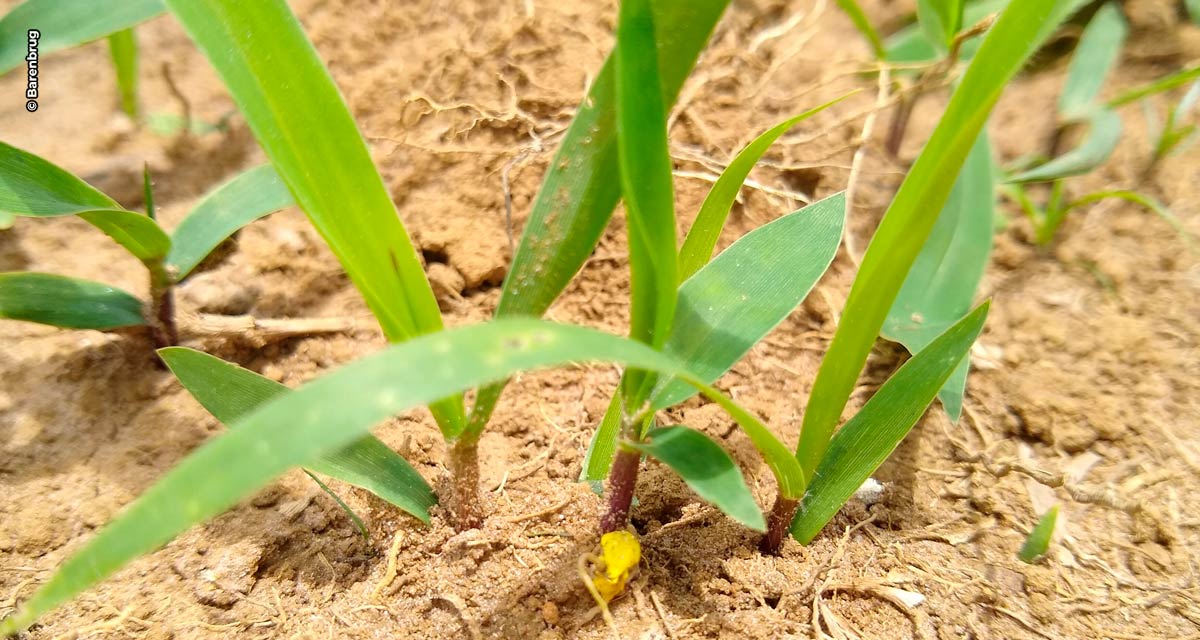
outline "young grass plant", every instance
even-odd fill
[[[1039,520],[1026,539],[1018,554],[1019,559],[1027,563],[1033,563],[1046,555],[1053,537],[1059,511],[1059,506],[1055,505],[1048,510]]]
[[[631,279],[631,337],[682,360],[707,383],[718,377],[797,306],[828,266],[839,243],[845,201],[840,195],[764,226],[707,265],[737,192],[755,163],[783,132],[829,105],[823,105],[777,125],[749,144],[722,174],[702,206],[681,250],[677,251],[671,171],[667,147],[666,114],[656,90],[660,81],[654,58],[655,23],[648,1],[626,0],[621,4],[616,51],[619,170],[626,206]],[[676,471],[695,491],[743,524],[762,531],[765,523],[742,477],[726,454],[704,435],[681,426],[652,430],[654,411],[680,402],[694,393],[644,371],[627,370],[590,447],[583,478],[595,481],[608,474],[608,505],[600,523],[602,534],[625,529],[642,454],[656,457]],[[732,409],[771,465],[780,464],[785,477],[794,477],[795,465],[787,451],[756,418],[736,406]],[[705,465],[696,465],[683,446],[705,456]],[[714,477],[706,475],[716,468],[729,470]]]
[[[593,252],[621,195],[617,137],[616,92],[616,52],[608,56],[564,137],[535,200],[519,244],[503,286],[495,314],[497,318],[541,316]],[[654,38],[662,109],[670,108],[729,0],[698,0],[690,2],[654,2],[650,6],[653,22],[666,37]],[[477,444],[508,381],[502,381],[478,389],[466,429],[453,440],[452,458],[472,460],[477,456]]]
[[[834,513],[810,507],[837,486],[840,478],[865,480],[882,459],[863,456],[863,444],[842,448],[842,439],[856,438],[856,431],[843,429],[833,438],[833,433],[857,379],[912,266],[935,225],[941,211],[950,196],[954,180],[980,134],[1002,90],[1040,43],[1072,9],[1072,1],[1012,0],[992,26],[962,78],[936,128],[893,199],[867,249],[842,312],[839,326],[820,366],[805,412],[796,455],[808,485],[803,508],[797,511],[798,501],[781,491],[772,510],[771,528],[762,548],[771,552],[784,537],[776,524],[790,522],[793,535],[806,542]],[[916,421],[919,412],[895,428],[871,432],[868,420],[861,423],[868,434],[862,441],[890,453]],[[938,388],[962,361],[965,351],[956,358],[943,358],[941,363],[950,366]],[[824,472],[831,467],[840,469],[844,465],[853,471]],[[965,319],[950,329],[943,338],[962,325]]]
[[[97,282],[38,273],[18,272],[0,274],[0,317],[70,328],[108,330],[145,324],[158,347],[171,346],[179,340],[172,292],[220,243],[247,224],[293,203],[290,195],[270,166],[260,167],[241,174],[203,198],[172,234],[156,223],[149,172],[145,174],[146,214],[126,210],[112,199],[65,170],[33,154],[0,142],[0,210],[15,216],[42,218],[76,215],[104,232],[145,265],[149,278],[149,295],[145,304],[132,294]]]
[[[1109,160],[1121,139],[1123,124],[1117,108],[1179,86],[1200,76],[1200,66],[1184,69],[1104,101],[1099,98],[1106,79],[1115,65],[1128,32],[1128,26],[1118,3],[1110,2],[1101,6],[1084,30],[1069,65],[1067,79],[1058,102],[1058,125],[1050,145],[1050,159],[1009,171],[1004,190],[1019,206],[1033,225],[1035,242],[1043,246],[1053,240],[1070,210],[1110,198],[1119,198],[1142,206],[1157,214],[1178,230],[1180,226],[1168,210],[1151,197],[1126,189],[1105,190],[1074,198],[1067,198],[1065,179],[1091,172]],[[1178,125],[1178,114],[1186,114],[1196,99],[1190,91],[1180,103],[1180,108],[1170,112],[1167,123],[1158,137],[1147,171],[1151,170],[1177,144],[1192,133],[1185,125]],[[1084,133],[1076,146],[1059,153],[1060,142],[1074,129],[1084,129]],[[1027,186],[1036,184],[1048,184],[1045,201],[1037,205]]]

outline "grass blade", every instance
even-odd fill
[[[1150,196],[1129,190],[1107,190],[1088,194],[1070,202],[1061,208],[1065,212],[1075,208],[1110,198],[1117,198],[1140,206],[1149,210],[1161,218],[1177,232],[1190,250],[1196,251],[1196,238],[1187,230],[1179,219],[1162,203]]]
[[[982,329],[990,304],[984,303],[949,329],[907,362],[884,384],[859,412],[838,431],[806,492],[792,524],[791,534],[804,545],[810,542],[862,484],[895,449],[926,410],[938,391],[967,354]]]
[[[1144,98],[1182,86],[1200,77],[1200,63],[1160,78],[1146,85],[1132,89],[1121,94],[1107,102],[1106,106],[1110,108],[1117,108]]]
[[[664,351],[687,365],[688,369],[710,383],[720,377],[799,305],[831,264],[840,242],[845,216],[845,194],[839,193],[750,231],[679,287],[678,311]],[[658,385],[651,404],[657,410],[679,403],[695,394],[695,388],[678,381]]]
[[[618,153],[622,191],[626,205],[631,283],[631,337],[657,348],[667,341],[674,311],[678,281],[676,277],[676,241],[671,162],[667,146],[666,118],[658,67],[654,25],[649,0],[621,0],[617,34],[616,57],[616,100]]]
[[[837,4],[847,15],[855,27],[863,36],[871,47],[876,59],[882,60],[886,58],[887,53],[881,38],[856,0],[836,0]]]
[[[275,168],[299,205],[331,248],[377,318],[389,340],[395,342],[442,329],[440,311],[415,250],[346,105],[312,45],[284,0],[165,0],[168,6],[219,74]],[[464,425],[461,395],[431,407],[445,434],[460,431]]]
[[[844,99],[843,96],[785,121],[760,135],[739,152],[722,173],[707,195],[680,249],[679,262],[679,282],[687,280],[709,261],[736,197],[752,169],[775,141],[796,124]]]
[[[29,272],[0,273],[0,317],[39,323],[63,328],[106,330],[144,324],[141,301],[129,293],[101,283],[49,274]]]
[[[607,477],[615,457],[620,433],[622,413],[622,397],[619,391],[614,394],[606,411],[590,442],[584,460],[580,480],[598,483],[603,481]]]
[[[712,504],[739,523],[755,531],[765,531],[766,525],[762,512],[745,481],[744,476],[728,453],[706,435],[684,426],[670,426],[649,431],[647,441],[639,443],[629,442],[629,446],[664,463],[679,475],[698,496]]]
[[[1059,510],[1059,506],[1055,505],[1048,510],[1039,520],[1026,539],[1018,554],[1019,559],[1027,563],[1032,563],[1046,554],[1053,536]]]
[[[170,249],[170,239],[154,220],[139,213],[121,210],[97,210],[75,214],[106,234],[144,263],[153,263],[165,257]]]
[[[292,392],[278,396],[231,424],[229,430],[198,448],[73,554],[13,615],[0,623],[0,636],[26,629],[36,618],[109,575],[130,560],[156,548],[194,524],[212,517],[291,467],[303,465],[351,444],[379,422],[402,411],[527,370],[584,361],[607,361],[695,381],[715,401],[746,414],[733,401],[689,376],[677,362],[641,343],[589,329],[526,319],[508,319],[422,336],[351,363]],[[786,447],[777,443],[796,470],[800,468]],[[739,423],[756,419],[739,414]]]
[[[1120,116],[1111,109],[1101,108],[1087,118],[1088,133],[1077,147],[1045,163],[1011,177],[1008,181],[1020,183],[1053,181],[1063,178],[1087,173],[1106,162],[1118,145],[1123,127]]]
[[[24,216],[42,217],[68,215],[96,209],[121,209],[120,205],[106,195],[72,174],[34,154],[0,142],[0,210]]]
[[[238,420],[272,399],[291,391],[286,386],[210,355],[182,347],[171,347],[159,350],[159,355],[193,397],[225,425],[236,425]],[[306,464],[309,469],[365,489],[425,522],[429,521],[428,509],[437,502],[433,491],[421,476],[401,457],[374,436],[366,435],[342,450]]]
[[[166,262],[177,270],[176,280],[182,280],[222,242],[242,227],[271,213],[294,204],[291,194],[272,166],[263,165],[244,172],[205,196],[172,233],[172,246]]]
[[[121,108],[128,116],[136,121],[139,117],[138,86],[138,46],[133,29],[123,29],[108,36],[109,48],[115,71],[120,99]]]
[[[1005,85],[1058,21],[1066,15],[1075,0],[1013,0],[986,35],[978,55],[974,57],[927,144],[903,182],[868,247],[842,313],[842,321],[823,360],[805,411],[797,455],[807,474],[816,469],[875,340],[911,266],[920,251],[948,197],[952,184]]]
[[[615,53],[606,60],[562,141],[536,199],[505,283],[496,313],[497,317],[542,315],[591,254],[621,194],[616,137]],[[680,89],[729,0],[675,1],[652,3],[653,21],[661,37],[657,41],[657,55],[664,107],[673,105]]]
[[[124,210],[115,201],[69,172],[37,156],[0,141],[0,211],[22,216],[47,217],[78,215],[104,232],[144,262],[152,262],[166,255],[170,247],[170,239],[153,220],[140,214]]]
[[[0,211],[0,230],[11,228],[15,221],[15,216],[10,212],[4,211]]]
[[[1128,26],[1116,2],[1108,2],[1099,9],[1084,31],[1076,48],[1069,66],[1065,85],[1060,95],[1058,108],[1063,121],[1070,122],[1086,119],[1095,107],[1097,98],[1104,82],[1117,61],[1128,32]]]
[[[124,0],[106,3],[102,10],[98,10],[95,0],[27,0],[0,18],[0,75],[21,64],[27,55],[27,29],[34,28],[40,30],[39,54],[43,55],[99,39],[147,20],[165,11],[162,0]]]
[[[882,334],[885,338],[901,343],[910,353],[917,354],[962,317],[968,313],[987,265],[992,247],[995,205],[994,165],[986,132],[981,134],[971,151],[932,232],[913,265],[884,323]],[[959,418],[970,360],[965,358],[938,394],[947,413],[954,422]]]

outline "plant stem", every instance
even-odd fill
[[[920,96],[920,92],[916,92],[911,95],[905,95],[901,100],[891,122],[886,142],[886,151],[895,158],[899,154],[916,101]]]
[[[176,345],[179,341],[175,315],[173,283],[166,271],[161,263],[157,265],[148,265],[151,275],[150,298],[150,305],[148,323],[152,337],[157,348],[162,348]]]
[[[600,526],[601,535],[626,528],[640,465],[641,454],[635,450],[620,448],[610,470],[607,490],[608,506],[601,519]]]
[[[776,555],[783,541],[787,536],[799,502],[798,500],[786,498],[779,494],[768,518],[768,529],[766,534],[760,542],[760,550],[763,554]]]
[[[451,476],[453,496],[452,500],[453,518],[453,525],[457,532],[480,527],[483,519],[479,491],[478,439],[467,436],[456,440],[450,448],[449,453],[448,466]]]

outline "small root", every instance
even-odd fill
[[[599,560],[595,555],[585,554],[579,557],[577,563],[578,575],[595,602],[600,613],[616,640],[621,640],[620,632],[606,602],[599,592],[590,574],[588,565]],[[590,620],[595,614],[590,611],[585,620]]]
[[[405,537],[404,531],[398,531],[394,537],[387,556],[387,562],[384,576],[375,587],[370,595],[370,599],[376,601],[380,599],[386,589],[388,589],[396,578],[398,571],[398,555],[403,541]]]

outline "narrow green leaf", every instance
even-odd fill
[[[763,155],[777,139],[795,125],[847,97],[843,96],[800,114],[779,124],[760,135],[739,152],[722,173],[707,195],[681,247],[679,257],[679,282],[687,280],[710,260],[731,208],[748,175]]]
[[[10,212],[4,211],[0,211],[0,230],[4,230],[12,227],[15,221],[15,216]]]
[[[963,11],[963,0],[917,0],[917,14],[919,24],[927,39],[934,44],[941,53],[947,53],[950,46],[962,23]]]
[[[1118,145],[1123,127],[1120,116],[1112,109],[1102,108],[1093,112],[1087,119],[1087,134],[1078,146],[1047,162],[1012,176],[1008,181],[1020,183],[1052,181],[1067,177],[1085,174],[1106,162]]]
[[[65,328],[105,330],[144,324],[141,301],[129,293],[101,283],[49,274],[28,272],[0,273],[0,317],[39,323]]]
[[[1048,510],[1039,520],[1026,539],[1018,554],[1019,559],[1027,563],[1032,563],[1047,553],[1055,528],[1059,511],[1059,506],[1055,505]]]
[[[110,52],[114,67],[119,92],[121,109],[131,118],[135,120],[139,119],[138,88],[138,46],[133,29],[129,28],[118,31],[108,36]]]
[[[106,3],[102,10],[98,9],[96,0],[26,0],[0,19],[0,75],[25,62],[28,49],[27,31],[32,28],[40,31],[38,42],[39,56],[99,39],[147,20],[164,11],[162,0],[124,0]]]
[[[605,413],[590,442],[585,456],[580,481],[601,482],[607,477],[615,456],[620,433],[622,414],[622,396],[619,389],[614,394]]]
[[[830,265],[838,249],[845,218],[845,194],[838,193],[750,231],[680,286],[678,310],[664,351],[684,363],[705,382],[713,382],[727,371],[801,303]],[[695,389],[679,381],[660,384],[653,395],[652,406],[658,411],[683,401],[695,394]]]
[[[259,142],[296,201],[332,249],[380,322],[386,337],[394,342],[442,329],[440,312],[415,250],[348,109],[302,27],[284,0],[165,0],[168,6],[222,78]],[[445,434],[455,434],[465,426],[460,395],[431,407]]]
[[[948,197],[955,178],[1005,85],[1037,48],[1041,40],[1072,7],[1073,0],[1013,0],[991,29],[959,84],[927,144],[903,182],[866,251],[842,313],[842,321],[823,360],[805,411],[797,455],[807,474],[816,469],[875,340],[911,266],[920,251]]]
[[[408,409],[527,370],[584,361],[606,361],[692,380],[713,400],[746,414],[733,401],[689,376],[677,362],[641,343],[589,329],[526,319],[506,319],[419,337],[359,360],[266,403],[232,423],[227,431],[197,449],[81,547],[10,617],[0,623],[0,636],[25,629],[38,617],[101,580],[132,559],[158,547],[192,525],[216,515],[289,468],[307,464],[353,443],[379,422]],[[776,441],[787,460],[800,469],[786,447]],[[747,415],[734,416],[749,423],[757,420]]]
[[[79,217],[96,227],[115,241],[144,263],[152,263],[163,259],[170,250],[170,238],[153,219],[136,212],[121,210],[96,210],[77,213]]]
[[[159,355],[193,397],[220,421],[235,427],[240,419],[268,401],[290,391],[286,386],[210,355],[182,347],[172,347],[159,350]],[[421,476],[401,457],[374,436],[366,435],[342,450],[306,464],[312,470],[362,488],[371,492],[424,522],[429,522],[428,508],[437,502],[433,491]]]
[[[170,239],[153,220],[140,214],[124,210],[115,201],[65,170],[37,156],[0,141],[0,211],[22,216],[47,217],[78,215],[101,230],[144,262],[151,262],[166,255],[170,247]]]
[[[59,216],[101,209],[121,209],[120,205],[104,194],[67,171],[33,154],[0,141],[0,210],[24,216]]]
[[[1106,199],[1113,198],[1121,199],[1148,209],[1169,224],[1181,237],[1190,250],[1196,251],[1196,238],[1187,230],[1179,219],[1162,203],[1150,196],[1129,190],[1106,190],[1088,194],[1070,202],[1062,207],[1064,213],[1069,210]]]
[[[1106,103],[1108,108],[1117,108],[1144,98],[1182,86],[1200,77],[1200,63],[1155,80],[1146,85],[1126,91]]]
[[[885,321],[882,332],[883,337],[903,344],[910,353],[917,354],[969,311],[992,250],[995,204],[994,165],[986,132],[982,132],[970,153],[932,232],[913,265]],[[970,360],[965,358],[938,394],[944,408],[954,422],[959,418]]]
[[[657,348],[664,344],[668,336],[674,311],[678,281],[676,277],[676,241],[671,162],[667,146],[666,117],[658,68],[654,24],[649,0],[621,0],[616,49],[616,100],[619,170],[626,209],[631,281],[630,337]]]
[[[263,165],[244,172],[206,195],[173,232],[171,249],[166,262],[177,270],[177,280],[182,280],[222,242],[242,227],[271,213],[294,204],[291,194],[272,166]]]
[[[605,62],[561,143],[534,204],[505,282],[496,316],[541,316],[591,254],[621,194],[616,136],[615,51]],[[729,0],[695,0],[688,2],[654,2],[651,7],[657,34],[657,56],[664,108],[673,105],[681,87]]]
[[[334,501],[351,520],[355,527],[359,532],[364,542],[369,542],[370,538],[369,532],[362,518],[348,505],[329,487],[314,474],[307,470],[303,472],[325,493]]]
[[[791,527],[792,535],[803,544],[810,542],[871,474],[885,461],[924,413],[938,391],[964,358],[982,329],[990,305],[985,302],[949,329],[907,362],[885,383],[857,414],[837,432],[809,485]]]
[[[709,502],[741,524],[753,530],[762,532],[766,530],[766,524],[761,511],[735,462],[720,446],[706,435],[684,426],[671,426],[650,430],[646,442],[626,444],[631,447],[662,462],[675,471],[698,496]]]
[[[1108,2],[1099,9],[1084,31],[1076,48],[1069,66],[1065,85],[1060,95],[1058,108],[1063,121],[1070,122],[1086,119],[1097,106],[1096,102],[1104,82],[1117,61],[1128,32],[1128,27],[1117,2]]]
[[[534,202],[519,245],[505,279],[495,317],[541,316],[592,254],[621,194],[615,121],[615,52],[604,63],[563,139]],[[681,87],[729,0],[697,0],[652,3],[654,22],[661,37],[656,41],[664,107],[673,105]],[[465,436],[476,437],[485,427],[506,383],[479,390]]]
[[[1156,161],[1162,159],[1179,150],[1182,144],[1190,139],[1198,129],[1196,124],[1183,124],[1191,115],[1196,105],[1200,100],[1200,82],[1195,82],[1189,88],[1176,106],[1169,111],[1167,119],[1157,136],[1151,136],[1158,139],[1154,145],[1154,156]],[[1150,109],[1146,113],[1153,113]],[[1147,101],[1142,105],[1148,105]]]
[[[887,53],[881,38],[856,0],[836,0],[837,4],[847,15],[855,27],[869,43],[876,58],[882,60],[886,58]]]

